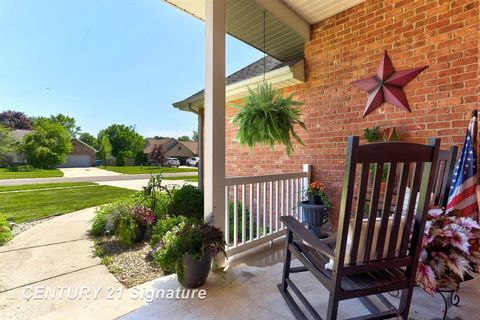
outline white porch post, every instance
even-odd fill
[[[205,88],[204,133],[204,152],[203,156],[204,162],[204,215],[206,219],[210,219],[213,214],[214,225],[224,230],[225,228],[225,53],[225,39],[226,35],[225,30],[225,0],[206,0],[206,17],[205,21],[206,33],[206,43],[205,54],[206,58],[205,71],[206,75]]]

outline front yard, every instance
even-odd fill
[[[86,208],[109,203],[125,197],[134,193],[136,191],[110,186],[102,186],[92,183],[52,183],[48,184],[43,184],[3,187],[0,188],[0,218],[5,218],[16,223],[21,223],[58,214],[68,213]]]
[[[5,168],[0,168],[0,180],[7,179],[19,179],[40,178],[62,177],[64,173],[57,169],[36,169],[32,171],[20,172],[12,172]]]
[[[198,172],[198,168],[181,168],[171,167],[149,166],[109,166],[105,167],[99,167],[99,168],[124,174],[149,174],[168,173],[191,172]]]

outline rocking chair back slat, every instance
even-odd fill
[[[416,162],[415,166],[413,182],[410,194],[405,220],[405,224],[402,237],[399,255],[401,257],[405,257],[407,253],[412,227],[413,220],[417,209],[417,205],[418,203],[417,199],[420,188],[421,181],[423,169],[423,162]]]
[[[372,248],[374,234],[376,222],[378,207],[382,179],[384,163],[377,163],[375,167],[374,181],[372,193],[372,197],[370,205],[370,210],[368,220],[367,234],[365,244],[365,249],[364,254],[363,261],[366,262],[370,261],[370,256]],[[359,190],[360,193],[366,193],[368,190]]]
[[[410,162],[406,162],[402,164],[402,171],[400,175],[400,179],[399,184],[395,209],[391,234],[398,234],[400,231],[400,227],[402,216],[403,208],[403,204],[405,200],[405,196],[406,188],[410,171]],[[394,258],[396,251],[397,245],[397,241],[398,237],[391,236],[389,242],[389,246],[387,258],[390,259]]]
[[[377,260],[383,259],[384,250],[385,242],[391,209],[391,204],[395,186],[396,178],[397,162],[393,162],[389,165],[388,172],[387,183],[386,185],[384,202],[381,219],[379,234],[377,242]]]
[[[363,221],[363,217],[365,212],[366,200],[366,196],[367,192],[360,192],[358,199],[357,206],[357,210],[355,219],[354,236],[352,243],[352,248],[350,254],[350,263],[355,264],[357,260],[358,250],[359,246],[361,229]],[[360,190],[367,190],[368,184],[368,180],[370,168],[370,163],[364,163],[362,167],[360,182],[360,187],[359,185]]]

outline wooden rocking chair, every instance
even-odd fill
[[[433,188],[433,191],[435,198],[432,206],[446,207],[447,204],[451,181],[455,166],[458,150],[458,146],[453,146],[448,150],[440,150],[438,155]]]
[[[297,319],[306,319],[306,315],[291,296],[292,291],[314,319],[322,319],[290,277],[292,273],[309,271],[330,291],[327,314],[327,319],[336,319],[340,301],[359,297],[371,314],[351,319],[382,319],[394,317],[408,318],[409,311],[430,197],[440,146],[440,139],[429,139],[429,145],[395,142],[359,145],[359,137],[349,137],[344,175],[336,244],[332,246],[332,241],[318,239],[293,217],[285,216],[280,218],[287,228],[284,266],[282,280],[278,287],[286,302]],[[381,293],[403,290],[398,308],[392,305]],[[364,303],[369,295],[376,295],[386,308],[382,310],[372,304]],[[411,170],[413,177],[406,213],[403,204]],[[387,180],[384,195],[380,193],[384,165],[388,167]],[[303,266],[299,267],[291,267],[292,252]],[[357,166],[360,171],[357,187],[355,183]],[[369,183],[369,174],[373,172],[373,183]],[[330,271],[328,265],[332,266]]]

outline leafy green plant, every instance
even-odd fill
[[[6,219],[2,217],[0,217],[0,245],[2,245],[9,241],[13,236],[10,228]]]
[[[232,118],[231,122],[239,126],[236,138],[238,142],[251,148],[255,147],[257,144],[270,146],[273,150],[274,145],[278,143],[285,146],[287,155],[291,154],[293,150],[292,137],[303,146],[303,142],[294,129],[297,124],[305,130],[307,130],[305,125],[301,118],[301,111],[297,106],[303,105],[303,102],[295,100],[293,94],[285,98],[279,91],[273,88],[271,84],[263,83],[258,86],[256,90],[249,89],[249,94],[244,100],[244,105],[234,105],[240,112]]]
[[[168,231],[172,230],[174,227],[178,226],[182,223],[185,223],[187,220],[187,218],[183,216],[173,216],[157,221],[157,222],[153,228],[152,233],[151,239],[150,240],[150,244],[154,247],[160,243],[162,239]]]
[[[233,241],[234,229],[234,203],[229,201],[229,229],[230,241]],[[242,225],[243,227],[242,218],[242,212],[243,208],[242,203],[238,202],[237,204],[238,220],[238,224],[237,237],[240,241],[242,238]],[[250,212],[246,207],[245,212],[246,217],[245,218],[246,239],[249,239],[250,229]],[[253,229],[253,233],[256,234],[256,224],[254,223]]]
[[[379,126],[375,126],[371,128],[365,128],[364,131],[364,139],[368,142],[376,142],[380,141],[380,128]]]
[[[169,214],[176,216],[182,215],[188,218],[194,218],[198,220],[202,220],[204,215],[204,202],[203,193],[197,187],[190,185],[184,185],[179,189],[174,192],[171,202],[168,209]]]
[[[166,272],[176,272],[179,279],[183,278],[184,274],[182,258],[185,254],[190,254],[196,262],[201,259],[206,253],[210,252],[214,257],[220,253],[225,253],[225,244],[223,240],[223,234],[221,230],[207,223],[198,221],[191,219],[186,222],[183,222],[169,230],[163,238],[157,251],[153,254],[154,262]]]
[[[116,234],[120,242],[125,245],[130,246],[138,237],[138,229],[139,225],[135,218],[132,214],[127,214],[120,217],[120,219]]]

